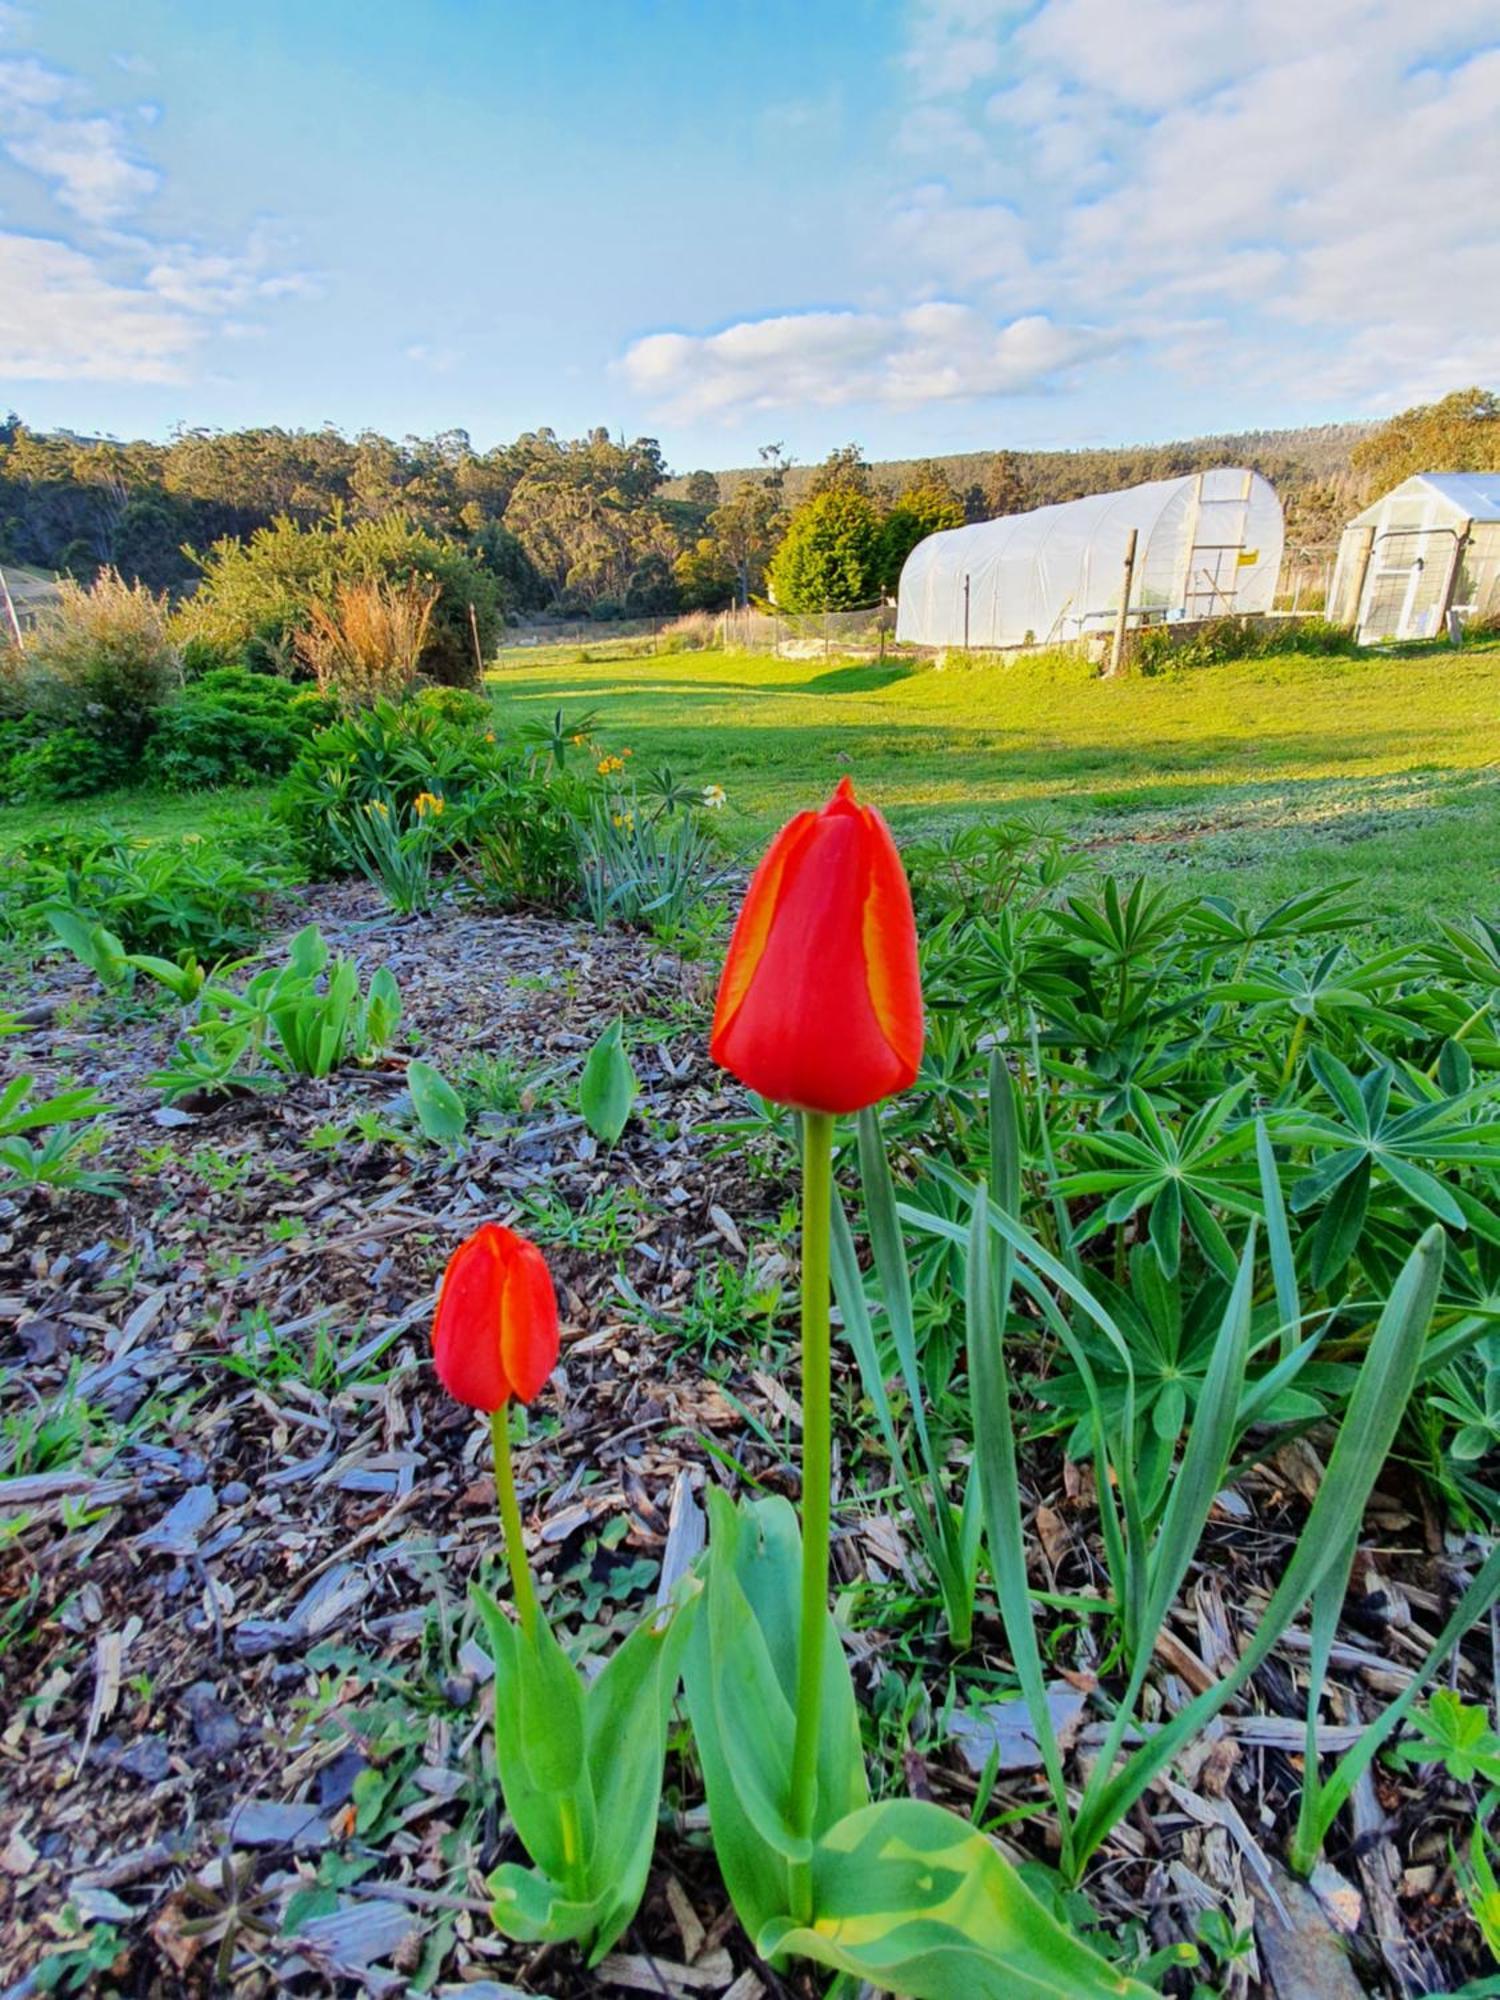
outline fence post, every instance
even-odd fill
[[[1108,673],[1111,678],[1123,670],[1130,603],[1138,541],[1138,530],[1133,527],[1129,530],[1124,560],[1121,597],[1112,644]]]
[[[963,647],[966,652],[970,649],[970,625],[971,579],[967,571],[964,576],[963,598],[964,606],[963,629]]]

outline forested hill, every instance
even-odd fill
[[[1378,431],[1375,423],[1335,423],[1297,429],[1263,430],[1200,437],[1158,444],[1048,451],[984,450],[925,458],[870,461],[870,480],[876,491],[894,496],[937,467],[964,500],[970,519],[989,518],[1218,465],[1243,465],[1262,473],[1278,488],[1295,537],[1316,544],[1337,533],[1363,484],[1352,462],[1355,447]],[[785,474],[786,499],[794,505],[818,477],[819,467],[794,465]],[[761,478],[763,467],[722,470],[715,477],[727,498],[741,482]],[[686,479],[670,481],[663,492],[676,497],[686,493]]]
[[[1039,452],[998,449],[916,461],[869,462],[857,443],[838,448],[817,466],[792,465],[779,445],[765,445],[752,468],[672,474],[657,439],[613,437],[602,427],[571,440],[543,428],[483,450],[460,428],[426,438],[265,426],[236,432],[182,429],[165,442],[132,442],[32,430],[18,417],[0,418],[0,561],[89,579],[104,566],[177,596],[194,589],[211,546],[230,555],[248,541],[254,558],[326,569],[331,539],[363,522],[401,520],[481,558],[507,611],[607,618],[715,610],[762,594],[771,562],[800,519],[834,488],[857,496],[872,588],[890,589],[906,551],[930,531],[1228,462],[1254,467],[1273,482],[1285,508],[1290,551],[1326,560],[1354,508],[1415,470],[1500,470],[1500,395],[1471,387],[1377,425],[1340,424],[1233,434],[1136,447]]]

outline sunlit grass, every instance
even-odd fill
[[[849,771],[902,832],[929,831],[1016,810],[1043,811],[1090,843],[1102,866],[1182,874],[1204,889],[1263,895],[1348,876],[1362,882],[1373,908],[1388,919],[1500,907],[1500,644],[1400,658],[1282,656],[1165,676],[1105,681],[1075,659],[917,668],[904,660],[865,664],[715,653],[593,661],[556,649],[545,659],[512,656],[490,679],[499,713],[517,721],[542,709],[594,710],[611,748],[631,747],[638,768],[666,764],[686,780],[724,784],[746,834],[760,834]]]

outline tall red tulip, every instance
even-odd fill
[[[485,1222],[454,1253],[447,1265],[439,1295],[432,1335],[436,1370],[455,1399],[492,1414],[514,1399],[527,1404],[535,1397],[558,1361],[559,1343],[557,1305],[551,1277],[540,1251],[531,1242],[501,1225]]]
[[[909,1086],[917,1075],[924,1036],[916,935],[909,886],[889,829],[878,810],[859,804],[846,777],[824,809],[800,813],[777,835],[754,875],[734,931],[721,978],[710,1045],[713,1059],[763,1096],[804,1110],[835,1113],[857,1110]]]

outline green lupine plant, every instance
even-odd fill
[[[1088,1380],[1092,1371],[1053,1292],[1084,1313],[1113,1345],[1130,1384],[1130,1347],[1109,1314],[1078,1276],[1049,1252],[1017,1218],[1022,1175],[1015,1099],[1008,1069],[997,1054],[991,1064],[991,1172],[974,1187],[968,1246],[969,1369],[986,1532],[1006,1634],[1043,1760],[1060,1828],[1062,1874],[1075,1883],[1104,1839],[1178,1753],[1242,1688],[1310,1599],[1316,1624],[1343,1593],[1365,1504],[1392,1444],[1419,1374],[1443,1265],[1444,1231],[1436,1224],[1420,1239],[1395,1281],[1361,1365],[1313,1508],[1252,1637],[1233,1669],[1125,1755],[1151,1661],[1151,1642],[1176,1598],[1229,1465],[1245,1373],[1255,1261],[1253,1228],[1240,1259],[1203,1388],[1165,1511],[1154,1529],[1144,1519],[1131,1453],[1110,1448],[1102,1403],[1091,1412],[1102,1535],[1113,1588],[1110,1608],[1121,1622],[1128,1678],[1078,1804],[1071,1800],[1044,1687],[1040,1644],[1029,1591],[1005,1332],[1008,1302],[1016,1286],[1034,1303]],[[1438,1660],[1485,1603],[1500,1563],[1491,1559],[1438,1642]],[[936,1227],[931,1216],[903,1205],[902,1216],[918,1226]],[[1351,1765],[1334,1810],[1362,1767]],[[1329,1792],[1315,1811],[1327,1828]],[[1369,1761],[1363,1742],[1347,1755]]]

